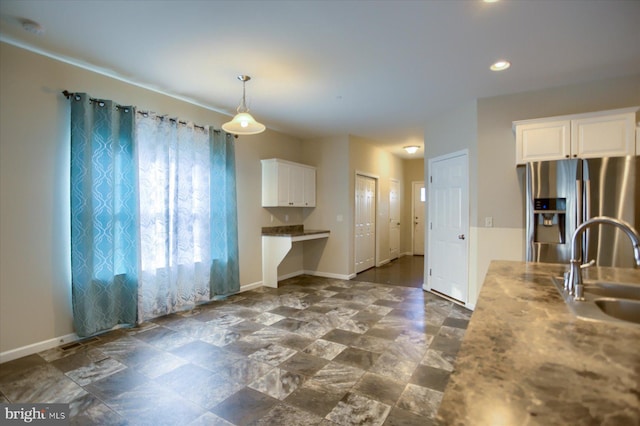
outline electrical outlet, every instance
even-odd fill
[[[493,217],[485,217],[485,227],[489,228],[493,227]]]
[[[289,215],[287,214],[285,214],[285,222],[288,222],[289,220]]]

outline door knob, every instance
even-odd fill
[[[458,239],[463,240],[465,239],[465,235],[464,234],[460,234],[459,236],[458,234]]]

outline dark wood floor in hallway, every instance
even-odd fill
[[[417,288],[422,288],[424,280],[424,256],[415,256],[410,255],[403,256],[379,267],[371,268],[360,273],[353,279],[357,281],[377,283],[381,284]]]

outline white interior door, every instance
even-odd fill
[[[425,243],[425,210],[426,198],[424,181],[412,182],[412,205],[413,227],[413,255],[424,255]]]
[[[398,258],[400,251],[400,183],[395,179],[390,180],[389,201],[390,206],[389,211],[390,211],[389,220],[389,256],[390,260]]]
[[[362,175],[356,175],[355,204],[355,272],[358,273],[375,266],[375,252],[376,190],[376,179]]]
[[[468,301],[468,240],[469,216],[468,181],[468,155],[467,150],[436,158],[429,161],[429,169],[430,177],[428,186],[429,214],[428,289],[437,291],[464,303]]]

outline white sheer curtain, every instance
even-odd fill
[[[209,300],[210,288],[209,283],[211,258],[210,235],[210,159],[209,130],[165,117],[138,113],[135,129],[138,154],[138,166],[140,205],[140,272],[138,298],[138,320],[141,321],[192,307],[199,301]]]

